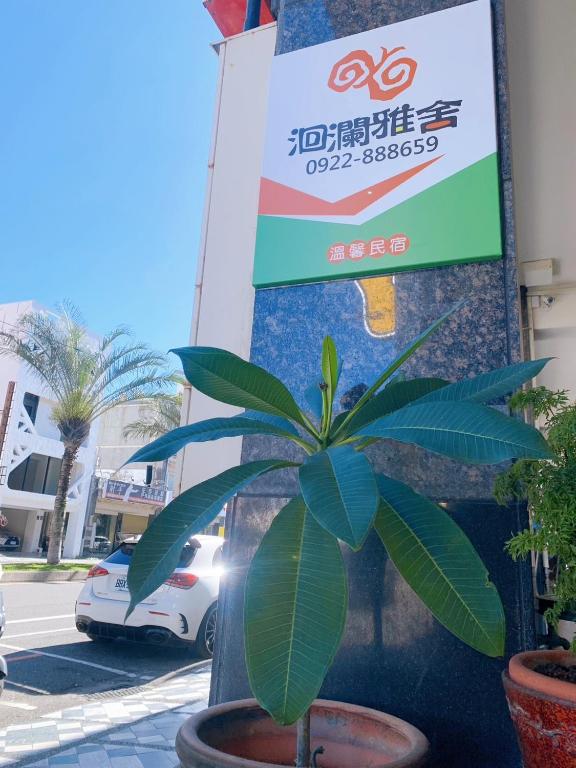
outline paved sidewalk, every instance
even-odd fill
[[[122,695],[94,694],[89,701],[80,706],[49,714],[33,724],[12,726],[0,732],[0,766],[27,766],[31,768],[174,768],[179,763],[173,746],[177,731],[186,718],[208,705],[211,665],[207,663],[198,665],[188,672],[159,685],[149,684]]]

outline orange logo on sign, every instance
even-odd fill
[[[353,87],[357,89],[367,86],[372,100],[391,100],[410,86],[414,79],[418,65],[415,60],[407,56],[398,55],[399,51],[404,51],[405,47],[397,47],[389,51],[382,47],[382,57],[377,63],[368,52],[364,50],[353,51],[336,63],[332,69],[327,85],[334,91],[343,92]]]

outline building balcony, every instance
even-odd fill
[[[53,507],[61,460],[64,452],[64,446],[54,426],[51,432],[51,436],[47,436],[48,429],[41,430],[42,424],[33,422],[20,398],[15,397],[7,427],[1,452],[0,475],[0,500],[2,505],[32,509],[49,509]],[[78,453],[67,498],[69,505],[73,508],[80,503],[89,484],[94,458],[94,449],[89,447],[81,447]]]

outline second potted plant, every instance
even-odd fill
[[[512,498],[528,500],[531,522],[530,527],[510,540],[506,546],[513,557],[527,557],[534,553],[544,565],[544,574],[537,574],[536,591],[540,598],[540,604],[548,607],[543,614],[548,625],[571,643],[573,651],[576,645],[572,611],[576,603],[576,405],[570,402],[565,391],[553,392],[541,386],[512,396],[511,406],[517,410],[530,409],[534,418],[544,420],[543,428],[552,454],[550,460],[522,459],[496,480],[495,493],[498,502],[506,503]],[[509,705],[516,729],[526,768],[576,766],[576,656],[567,650],[536,650],[519,654],[512,658],[504,682]]]
[[[469,646],[492,657],[504,654],[504,614],[498,594],[471,542],[443,509],[401,482],[384,475],[376,475],[364,449],[381,438],[411,443],[460,461],[489,464],[515,457],[546,459],[550,454],[545,441],[538,431],[485,405],[520,386],[544,367],[545,360],[516,364],[456,383],[426,378],[401,381],[393,374],[453,312],[448,313],[415,339],[350,409],[333,417],[333,404],[341,367],[331,338],[324,339],[318,394],[322,404],[316,416],[301,409],[285,385],[268,372],[221,349],[197,347],[176,350],[190,385],[217,400],[247,409],[236,417],[211,419],[174,430],[135,454],[132,461],[163,461],[188,443],[249,434],[275,435],[298,446],[302,457],[295,461],[280,457],[236,466],[180,494],[154,520],[135,549],[128,576],[132,608],[164,583],[175,569],[182,545],[211,522],[226,502],[246,484],[265,473],[290,467],[298,471],[300,493],[277,514],[254,556],[247,576],[244,626],[247,670],[255,699],[220,705],[193,716],[180,731],[176,746],[184,768],[329,765],[333,768],[386,765],[390,768],[415,768],[425,763],[426,738],[412,726],[380,712],[316,698],[341,641],[347,613],[347,578],[340,546],[359,550],[373,527],[401,575],[440,622]]]

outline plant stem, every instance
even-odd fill
[[[293,437],[287,438],[296,444],[301,448],[309,455],[313,453],[315,449],[313,445],[301,438]]]
[[[312,436],[317,440],[321,439],[319,433],[304,412],[300,411],[300,413],[302,420],[300,423],[308,433]]]
[[[297,751],[296,768],[310,768],[310,709],[308,709],[304,715],[297,722]]]

